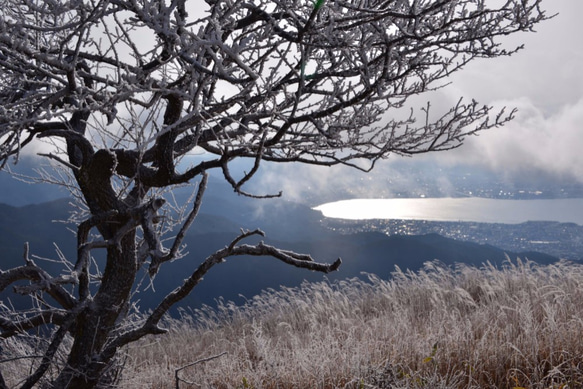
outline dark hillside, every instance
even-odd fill
[[[344,235],[325,230],[319,222],[321,215],[307,207],[292,203],[266,201],[258,208],[257,201],[239,197],[222,197],[211,191],[201,213],[188,233],[185,241],[189,254],[183,259],[162,267],[149,291],[141,295],[140,306],[148,308],[164,294],[172,290],[184,279],[190,275],[207,256],[229,243],[239,232],[240,228],[261,228],[266,232],[265,243],[304,253],[309,253],[318,261],[333,262],[338,256],[344,260],[339,272],[325,276],[331,279],[358,277],[364,272],[387,278],[397,265],[402,269],[418,270],[424,262],[437,259],[446,264],[461,262],[477,265],[488,261],[497,264],[502,263],[507,255],[512,259],[519,257],[542,263],[553,263],[557,258],[539,253],[507,253],[493,246],[458,241],[435,234],[412,236],[388,236],[375,232],[369,232]],[[0,268],[4,269],[23,264],[23,242],[30,242],[31,254],[56,259],[54,241],[70,261],[74,261],[74,235],[65,224],[53,221],[66,219],[69,207],[67,199],[36,205],[31,205],[18,208],[0,204],[0,244],[3,248]],[[299,285],[303,280],[316,281],[324,279],[324,275],[290,267],[271,258],[240,257],[227,259],[227,263],[218,265],[208,274],[192,295],[187,298],[183,305],[213,304],[221,296],[228,300],[243,301],[240,295],[250,298],[264,289]],[[56,274],[61,266],[47,261],[48,270]]]
[[[45,203],[16,207],[0,204],[0,245],[3,249],[1,256],[1,265],[3,269],[23,264],[23,247],[25,242],[29,242],[31,255],[33,254],[43,257],[55,258],[55,242],[72,261],[74,251],[75,235],[67,229],[67,224],[61,222],[68,218],[69,206],[69,199],[61,199]]]

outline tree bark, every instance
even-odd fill
[[[85,297],[90,300],[85,309],[78,315],[74,328],[71,332],[73,336],[73,344],[65,367],[55,382],[55,387],[77,389],[94,388],[106,378],[104,373],[111,364],[113,355],[103,355],[102,351],[115,331],[116,324],[127,311],[133,285],[137,272],[136,232],[128,205],[118,197],[112,186],[111,180],[117,164],[116,155],[105,148],[84,159],[76,178],[93,216],[112,215],[111,217],[105,217],[95,226],[107,244],[106,264],[102,268],[104,272],[97,291],[93,297],[87,292]]]
[[[55,388],[87,389],[96,387],[103,377],[103,373],[111,361],[111,357],[107,356],[104,360],[101,352],[107,343],[119,317],[125,313],[137,271],[136,260],[135,231],[131,231],[121,239],[119,246],[107,248],[107,261],[101,285],[93,300],[83,312],[78,316],[75,331],[73,345],[68,358],[67,365],[55,382]]]

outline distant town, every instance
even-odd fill
[[[464,222],[445,222],[417,220],[372,220],[356,221],[324,218],[322,221],[326,227],[341,233],[351,233],[367,231],[377,231],[390,235],[398,234],[405,235],[416,235],[432,233],[459,240],[492,245],[512,252],[536,251],[546,253],[563,259],[574,260],[583,260],[583,226],[572,223],[542,222],[530,222],[518,224],[499,224]]]
[[[512,252],[538,251],[569,260],[583,260],[583,226],[572,223],[544,222],[535,221],[518,224],[426,221],[422,220],[363,220],[357,221],[323,218],[322,222],[326,227],[344,233],[350,233],[366,231],[377,231],[390,235],[398,234],[411,235],[434,233],[454,239],[492,245]],[[583,184],[576,182],[567,182],[542,179],[538,180],[525,179],[524,182],[507,182],[492,174],[450,170],[441,172],[446,178],[449,188],[440,187],[441,180],[435,179],[437,172],[426,171],[421,174],[417,171],[411,173],[416,174],[416,188],[393,192],[393,197],[413,198],[418,197],[461,197],[470,196],[499,199],[515,199],[519,200],[538,199],[583,198]]]

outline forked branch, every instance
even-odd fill
[[[182,285],[167,295],[152,312],[142,326],[124,333],[110,343],[103,353],[111,353],[115,350],[148,334],[157,334],[167,332],[158,326],[160,320],[167,311],[173,306],[188,295],[200,282],[212,267],[225,261],[228,257],[239,256],[269,256],[296,267],[326,273],[338,270],[343,260],[339,258],[331,264],[325,264],[317,262],[310,256],[276,248],[261,242],[255,245],[237,245],[242,240],[256,235],[264,236],[264,232],[258,229],[251,231],[243,231],[226,247],[215,252],[206,259]]]
[[[24,295],[42,291],[47,293],[65,309],[72,309],[77,303],[76,299],[66,290],[62,286],[63,283],[69,283],[68,281],[53,277],[47,272],[35,263],[32,259],[28,258],[28,243],[25,244],[25,257],[26,265],[10,269],[5,271],[0,270],[0,292],[16,282],[22,280],[32,281],[30,285],[21,285],[15,286],[15,291]]]
[[[198,214],[199,211],[202,204],[202,199],[208,183],[208,173],[203,172],[201,180],[199,184],[192,211],[188,215],[177,235],[169,252],[165,255],[161,256],[156,254],[150,250],[151,262],[148,271],[152,278],[158,271],[160,265],[175,258],[179,251],[181,245],[188,230]]]

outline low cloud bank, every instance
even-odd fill
[[[502,128],[485,132],[480,136],[469,139],[463,147],[452,152],[440,155],[442,161],[451,164],[469,164],[483,166],[506,175],[518,175],[526,173],[534,174],[538,173],[564,179],[568,179],[583,182],[583,154],[580,150],[583,146],[583,98],[574,104],[565,105],[556,114],[545,116],[542,108],[535,106],[527,97],[512,101],[500,102],[507,106],[512,106],[518,109],[515,120],[509,123]]]

